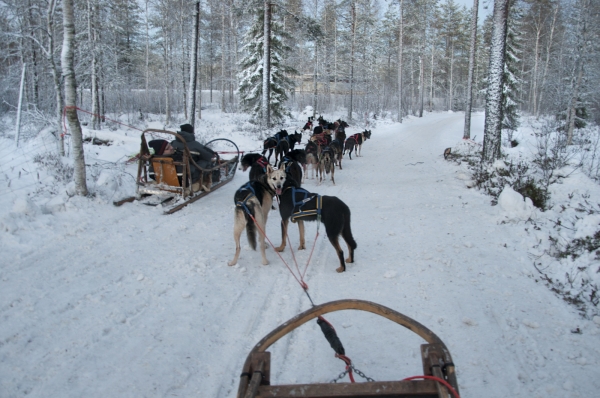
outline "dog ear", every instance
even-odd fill
[[[274,170],[272,166],[270,164],[266,166],[268,167],[266,168],[267,174],[271,174]]]

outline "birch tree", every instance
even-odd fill
[[[463,139],[470,139],[471,112],[472,108],[472,100],[473,84],[475,64],[475,58],[477,43],[477,32],[478,10],[478,0],[473,0],[473,4],[471,20],[471,31],[470,33],[471,37],[470,41],[469,62],[466,105],[465,114],[465,119]]]
[[[493,21],[489,64],[488,85],[486,99],[483,148],[482,157],[482,163],[491,163],[500,158],[501,154],[502,109],[505,55],[508,13],[509,7],[509,0],[494,0]]]
[[[188,93],[188,109],[187,113],[188,117],[188,121],[193,127],[195,124],[196,100],[196,96],[198,60],[199,25],[200,21],[200,1],[197,1],[194,9],[194,24],[191,41],[190,62],[190,79]]]
[[[83,138],[81,126],[77,115],[76,102],[77,97],[74,64],[74,47],[75,35],[73,5],[73,0],[63,0],[63,24],[64,34],[61,58],[62,70],[65,87],[65,112],[72,139],[74,167],[74,179],[77,194],[85,196],[88,192],[86,182],[86,175],[83,144]]]

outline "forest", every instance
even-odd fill
[[[73,64],[78,107],[96,115],[120,115],[143,119],[148,113],[163,115],[165,127],[190,119],[190,85],[203,92],[194,116],[200,120],[202,107],[218,107],[223,112],[260,113],[264,23],[265,8],[270,6],[271,127],[281,124],[288,113],[312,105],[316,113],[338,112],[350,119],[389,117],[401,121],[404,115],[422,116],[423,111],[465,111],[468,104],[477,110],[484,110],[492,41],[492,12],[481,21],[471,10],[451,0],[313,0],[245,1],[139,0],[82,0],[74,2]],[[510,0],[508,6],[503,92],[504,112],[503,131],[517,129],[520,115],[551,116],[566,124],[573,120],[576,127],[599,122],[599,3],[591,0]],[[19,107],[20,82],[23,75],[22,134],[32,134],[46,124],[61,130],[64,104],[64,73],[60,66],[64,42],[62,0],[1,0],[0,5],[0,67],[1,115],[14,115]],[[472,89],[469,83],[469,61],[472,33],[476,33],[472,67]],[[91,117],[94,128],[105,119]],[[487,0],[487,7],[494,8],[494,2]],[[14,117],[3,121],[14,125]],[[195,20],[198,11],[197,36]]]

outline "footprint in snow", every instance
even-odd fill
[[[462,319],[462,321],[465,325],[470,326],[477,326],[477,322],[469,318],[466,317]]]

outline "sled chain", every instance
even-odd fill
[[[351,367],[354,371],[357,374],[361,377],[365,379],[369,382],[375,382],[375,380],[367,376],[361,371],[356,368],[352,365],[351,366]]]
[[[337,383],[338,381],[343,379],[348,373],[350,369],[349,368],[339,374],[336,379],[331,380],[331,383]]]

